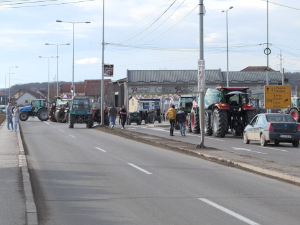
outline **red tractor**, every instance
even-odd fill
[[[223,137],[227,134],[229,129],[233,135],[238,136],[242,135],[244,128],[252,119],[256,114],[255,107],[249,103],[247,87],[219,87],[215,89],[208,89],[205,95],[205,127],[204,129],[205,135],[209,136],[213,135],[217,137]],[[199,117],[199,108],[194,104],[192,111],[188,118],[187,126],[189,131],[200,132]]]
[[[94,101],[92,110],[93,112],[93,117],[95,123],[96,121],[99,125],[101,122],[101,118],[100,103],[96,102],[95,103]],[[108,111],[107,107],[105,107],[104,112],[104,123],[105,125],[109,125],[109,122]]]

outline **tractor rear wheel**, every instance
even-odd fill
[[[93,126],[93,117],[91,114],[89,117],[88,115],[88,120],[86,126],[88,128],[92,128]]]
[[[70,113],[69,120],[69,128],[74,128],[74,124],[75,120],[74,115],[71,115]]]
[[[39,120],[43,121],[47,121],[48,120],[48,116],[47,109],[40,109],[37,114]]]
[[[212,132],[211,117],[211,111],[207,111],[206,113],[205,111],[205,125],[204,129],[206,137],[207,136],[212,136]]]
[[[20,120],[22,121],[26,121],[27,120],[29,116],[28,112],[21,112],[19,115]]]
[[[289,114],[294,118],[296,122],[300,122],[300,115],[298,110],[294,108],[292,109],[291,109]]]
[[[198,134],[200,133],[200,129],[199,118],[199,114],[196,114],[192,113],[191,116],[191,128],[193,133]]]
[[[216,108],[213,112],[212,117],[212,131],[214,136],[217,137],[223,137],[226,135],[228,128],[228,122],[227,115],[226,111],[222,110],[220,110]]]

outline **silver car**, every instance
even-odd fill
[[[259,114],[255,116],[251,122],[245,127],[243,134],[245,144],[249,144],[251,140],[256,141],[260,141],[261,146],[265,146],[269,143],[273,143],[278,146],[280,142],[292,143],[293,147],[298,147],[300,138],[300,124],[297,123],[292,116],[288,114],[272,113],[262,113],[264,114]]]

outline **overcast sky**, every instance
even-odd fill
[[[71,43],[69,46],[59,46],[59,81],[72,81],[72,54],[73,28],[72,23],[57,23],[56,20],[71,22],[92,22],[88,24],[75,24],[75,72],[74,81],[81,81],[88,79],[101,79],[102,47],[102,19],[103,13],[102,0],[26,0],[0,0],[0,88],[3,88],[9,84],[9,67],[11,72],[10,79],[10,85],[34,82],[48,82],[48,58],[38,58],[56,56],[56,45],[48,46],[44,43],[57,44]],[[199,56],[199,0],[105,0],[105,64],[114,64],[115,68],[113,80],[125,78],[127,70],[196,70]],[[266,47],[267,39],[267,2],[263,0],[204,0],[206,11],[204,19],[204,56],[206,63],[206,69],[216,69],[227,70],[226,43],[226,14],[220,11],[235,7],[228,11],[229,52],[229,71],[239,71],[248,66],[267,66],[267,58],[263,51]],[[274,0],[269,2],[269,38],[270,48],[272,52],[270,56],[270,67],[276,70],[280,70],[280,50],[282,54],[282,64],[285,71],[292,72],[300,71],[300,0]],[[57,69],[56,58],[49,59],[50,82],[56,81]]]

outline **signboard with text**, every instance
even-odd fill
[[[291,86],[289,85],[266,85],[265,88],[265,108],[267,109],[271,109],[290,108],[291,106]]]
[[[110,64],[105,64],[104,67],[104,76],[107,77],[113,77],[114,67],[114,65]]]
[[[205,90],[205,61],[203,60],[198,60],[198,92],[204,92]]]

